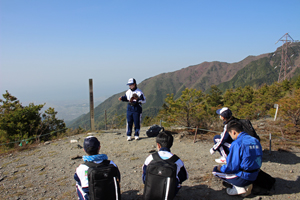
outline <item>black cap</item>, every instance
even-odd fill
[[[85,152],[90,155],[94,155],[97,154],[100,146],[100,142],[96,137],[92,136],[89,136],[84,139],[84,143],[83,144]]]

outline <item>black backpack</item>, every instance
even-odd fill
[[[89,193],[89,199],[92,200],[116,200],[121,199],[120,188],[118,177],[119,177],[119,172],[118,168],[111,164],[110,165],[110,160],[104,160],[104,161],[98,164],[93,162],[85,162],[84,164],[88,166],[89,167],[88,171]]]
[[[174,199],[177,185],[177,180],[176,176],[177,172],[177,166],[175,163],[179,158],[178,156],[174,155],[170,158],[166,160],[164,160],[160,157],[158,153],[157,152],[153,154],[152,153],[153,159],[147,167],[146,173],[146,177],[143,196],[144,200],[170,200]]]
[[[147,136],[150,137],[156,137],[160,132],[164,131],[164,128],[161,126],[158,125],[154,125],[150,127],[146,132]]]
[[[277,180],[265,172],[261,170],[260,170],[256,179],[253,183],[253,185],[252,194],[257,195],[266,195],[270,194],[270,192],[274,185],[276,181]]]
[[[251,120],[245,119],[238,119],[238,122],[242,124],[244,131],[245,132],[249,134],[250,136],[254,137],[260,141],[260,137],[257,134],[250,121]]]

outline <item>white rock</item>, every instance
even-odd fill
[[[70,140],[70,143],[77,143],[79,141],[77,140]]]

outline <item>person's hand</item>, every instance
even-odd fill
[[[120,101],[122,101],[120,96],[118,99]]]
[[[210,149],[210,153],[212,156],[215,152],[213,148]]]

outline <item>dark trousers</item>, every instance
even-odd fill
[[[214,176],[215,176],[223,180],[224,181],[228,182],[229,184],[234,185],[240,187],[244,187],[249,185],[253,183],[253,181],[246,180],[239,177],[234,174],[226,174],[221,172],[217,170],[217,167],[218,166],[214,167],[213,172],[212,172]]]
[[[142,113],[138,112],[127,111],[127,136],[131,136],[132,134],[132,127],[134,122],[135,129],[134,127],[135,131],[135,132],[134,136],[139,136],[140,130],[140,125],[141,121]]]

